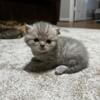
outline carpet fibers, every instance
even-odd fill
[[[23,38],[19,39],[15,39],[9,40],[11,39],[5,40],[1,39],[0,42],[0,100],[100,100],[100,30],[91,29],[65,28],[61,28],[61,32],[63,36],[66,36],[74,38],[79,40],[82,41],[85,46],[86,46],[89,53],[89,67],[86,69],[77,73],[73,74],[65,74],[58,76],[54,74],[54,70],[42,73],[32,73],[24,71],[23,68],[26,64],[30,62],[32,55],[30,49],[24,42]]]

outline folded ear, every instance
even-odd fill
[[[58,28],[56,29],[58,36],[60,33],[60,28]]]
[[[28,32],[29,34],[32,29],[32,25],[26,24],[25,23],[25,28],[24,35],[28,34]]]
[[[25,27],[26,27],[26,31],[27,31],[33,28],[32,27],[32,26],[28,24],[26,24]]]
[[[58,36],[60,33],[60,27],[55,25],[52,25],[54,29],[55,30],[56,30]]]

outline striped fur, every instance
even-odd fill
[[[48,23],[44,22],[37,22],[39,23],[35,23],[32,25],[27,25],[27,33],[25,35],[25,41],[31,49],[33,54],[37,60],[34,60],[33,67],[32,66],[31,70],[34,70],[34,68],[38,70],[38,69],[42,69],[44,70],[45,68],[48,69],[55,67],[56,67],[56,69],[55,73],[59,75],[59,74],[68,73],[72,73],[80,71],[88,66],[88,53],[86,49],[83,44],[79,41],[78,40],[66,37],[62,37],[58,35],[59,33],[57,27]],[[44,46],[44,48],[41,48],[41,42]],[[39,39],[37,41],[33,40],[35,39]],[[41,62],[37,62],[38,59]],[[48,39],[50,43],[47,42]]]

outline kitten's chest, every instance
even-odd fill
[[[47,61],[52,62],[56,62],[57,56],[56,57],[56,52],[55,51],[47,54],[40,54],[36,56],[37,58],[43,61],[49,62]]]

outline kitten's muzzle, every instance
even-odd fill
[[[43,44],[41,44],[40,47],[43,48],[46,46]]]
[[[42,40],[40,43],[40,47],[43,48],[45,47],[45,44]]]

